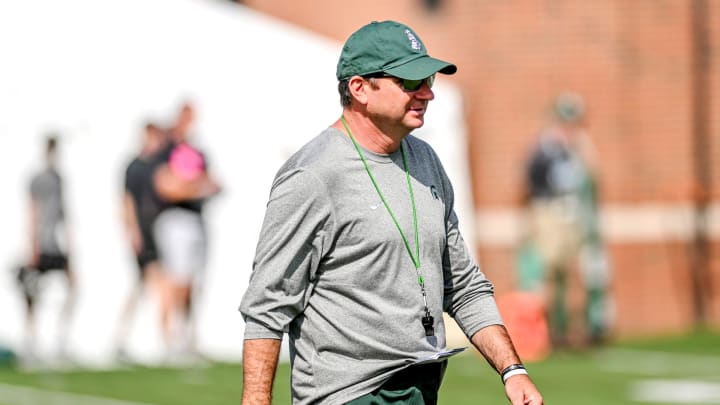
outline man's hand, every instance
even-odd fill
[[[504,326],[498,325],[492,325],[481,329],[473,335],[471,340],[474,345],[486,359],[499,373],[511,364],[521,364],[521,360],[517,354],[508,333]],[[517,374],[508,378],[505,385],[506,394],[508,398],[513,405],[543,405],[543,400],[541,395],[528,375],[524,374]]]
[[[543,405],[544,403],[541,395],[530,378],[526,375],[520,374],[511,377],[507,379],[505,387],[506,394],[512,405]]]

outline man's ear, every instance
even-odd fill
[[[350,92],[353,98],[359,103],[364,105],[367,104],[367,90],[371,84],[366,80],[359,76],[354,76],[349,79],[348,85]]]

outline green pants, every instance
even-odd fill
[[[370,393],[349,402],[345,405],[383,405],[387,404],[400,405],[437,405],[438,393],[447,364],[447,360],[439,363],[434,363],[412,366],[395,374],[380,387]]]

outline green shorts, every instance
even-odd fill
[[[381,405],[388,404],[401,405],[436,405],[438,400],[438,393],[447,364],[447,360],[437,363],[431,363],[408,367],[395,374],[379,388],[361,397],[347,403],[347,405]]]

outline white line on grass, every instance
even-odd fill
[[[623,349],[606,349],[597,353],[597,357],[600,367],[607,371],[643,375],[673,375],[696,376],[720,376],[720,357],[716,356],[666,352]]]
[[[720,404],[720,383],[695,380],[676,380],[655,379],[641,381],[634,383],[631,389],[631,398],[637,401],[660,403],[683,404],[691,404],[695,403],[710,404]]]
[[[3,405],[32,405],[41,404],[64,405],[151,405],[151,404],[120,400],[94,396],[68,393],[59,391],[46,390],[38,388],[4,384],[0,383],[0,402]]]

